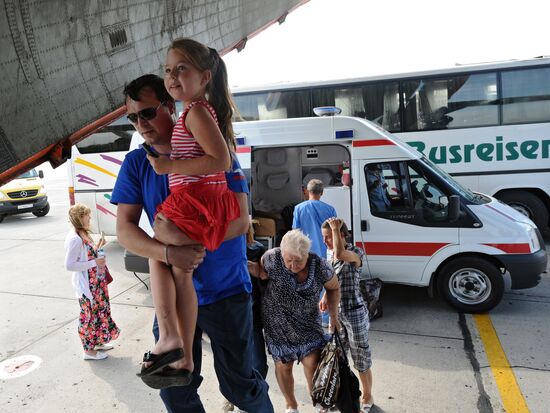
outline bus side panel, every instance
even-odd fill
[[[550,196],[550,185],[547,177],[550,173],[550,140],[547,138],[550,132],[550,123],[500,126],[477,128],[400,133],[395,134],[403,140],[423,153],[427,157],[471,190],[493,195],[503,188],[540,188]],[[478,177],[478,182],[472,179]]]
[[[107,235],[116,235],[116,212],[117,207],[111,204],[110,201],[112,189],[107,190],[109,191],[95,193],[95,205],[97,213],[96,221],[98,224],[98,232],[103,231]]]
[[[103,229],[100,229],[98,216],[95,199],[95,192],[75,192],[75,202],[85,205],[91,209],[91,218],[90,228],[91,232],[97,234]]]
[[[550,196],[550,167],[548,172],[515,174],[513,177],[507,174],[497,175],[486,175],[479,177],[479,192],[493,196],[503,190],[524,189],[539,189]],[[457,181],[462,182],[459,178]]]
[[[98,153],[90,154],[80,154],[77,150],[73,149],[73,156],[71,160],[73,171],[73,176],[75,195],[75,201],[85,204],[92,209],[93,224],[93,232],[97,233],[103,231],[107,235],[116,235],[116,206],[110,204],[111,193],[117,178],[120,167],[125,156],[126,152],[111,152],[107,154]]]

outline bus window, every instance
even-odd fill
[[[278,91],[272,92],[256,93],[234,96],[235,103],[238,109],[240,116],[235,117],[237,121],[246,121],[293,118],[306,117],[314,116],[313,115],[308,91],[299,91],[286,91],[282,92]]]
[[[363,94],[366,110],[366,118],[381,125],[385,129],[391,132],[397,132],[401,130],[399,111],[399,86],[398,82],[367,85],[363,87]]]
[[[344,116],[353,116],[365,118],[365,107],[362,94],[361,87],[359,86],[350,85],[349,87],[342,88],[326,87],[312,90],[313,107],[332,106],[336,106],[342,110],[341,115]]]
[[[488,73],[453,77],[438,79],[422,79],[403,82],[405,113],[405,131],[441,129],[497,125],[498,121],[496,73]]]
[[[392,131],[400,131],[399,108],[399,99],[398,82],[390,82],[368,85],[351,85],[344,88],[327,87],[315,89],[312,92],[313,107],[328,106],[335,106],[342,109],[342,115],[347,116],[361,117],[377,123],[387,130]]]
[[[509,71],[505,71],[501,73],[502,85],[503,119],[503,124],[537,122],[545,122],[550,121],[550,68],[539,68],[535,69],[530,69]]]

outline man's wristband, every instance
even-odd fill
[[[165,245],[164,249],[164,253],[165,263],[168,265],[170,265],[168,255],[168,251],[169,245]]]

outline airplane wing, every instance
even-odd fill
[[[235,48],[242,49],[247,40],[274,22],[282,23],[288,13],[308,0],[301,0],[87,0],[0,0],[0,185],[26,170],[49,159],[54,167],[64,162],[70,154],[70,146],[125,113],[122,91],[125,84],[142,74],[151,73],[161,74],[167,49],[172,40],[179,37],[190,37],[214,47],[222,54]]]

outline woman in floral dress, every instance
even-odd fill
[[[69,217],[72,227],[65,241],[65,268],[73,273],[72,278],[72,283],[80,305],[80,313],[78,331],[84,351],[83,358],[87,360],[98,360],[107,358],[105,351],[114,348],[109,342],[116,339],[119,335],[120,331],[111,317],[107,278],[109,274],[104,257],[97,257],[97,250],[104,245],[103,238],[96,247],[89,233],[91,210],[82,204],[76,204],[69,209]]]

